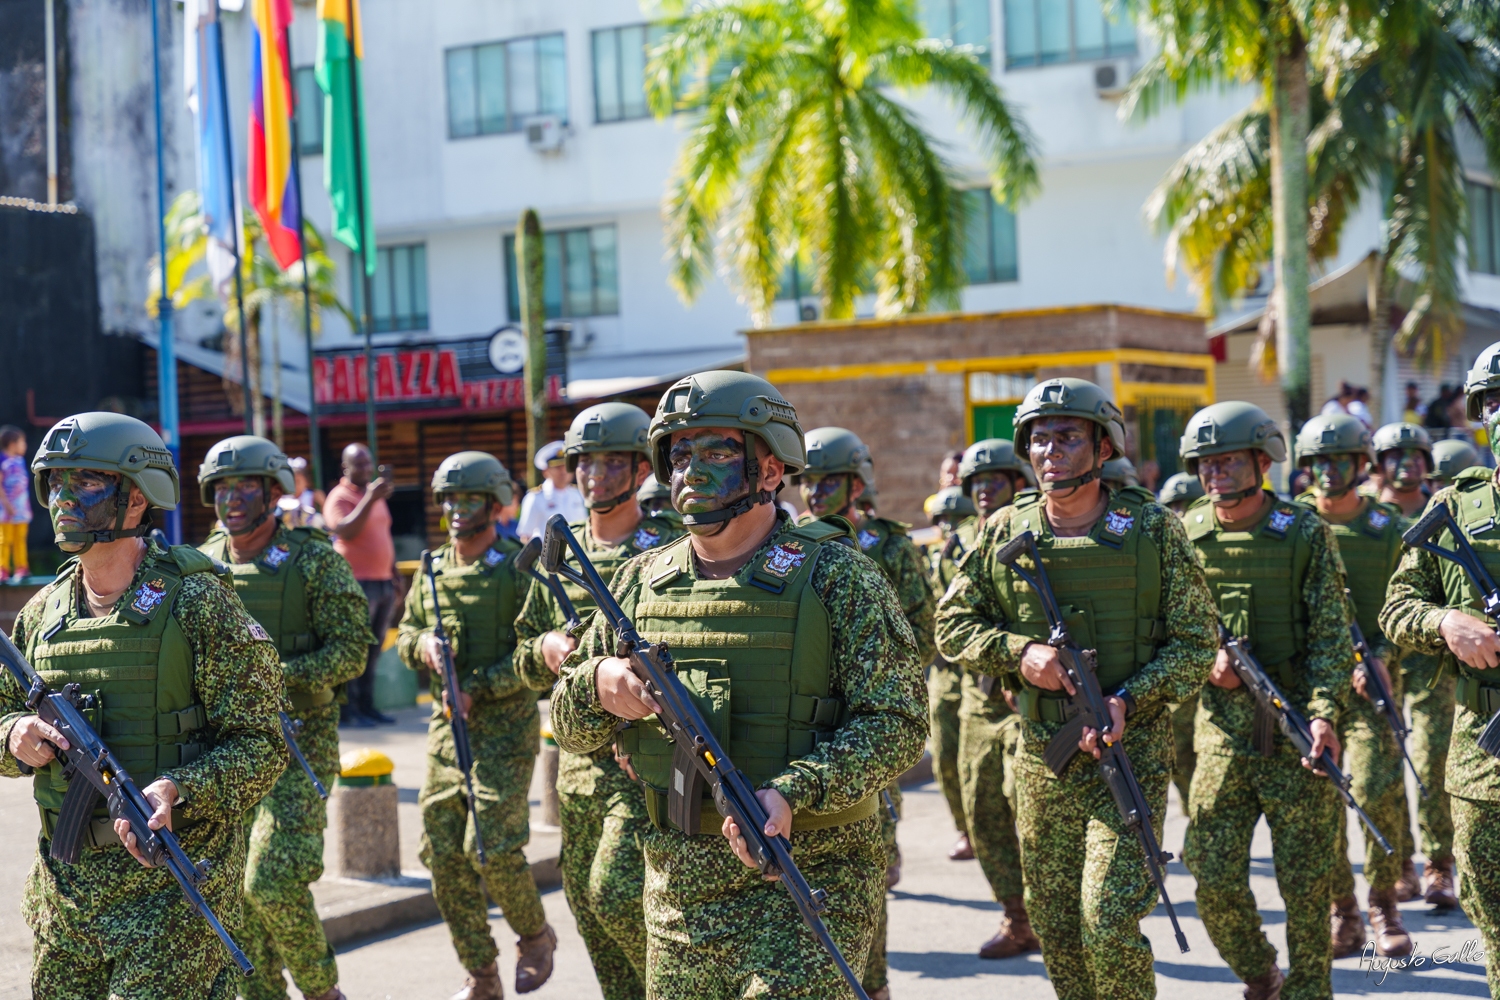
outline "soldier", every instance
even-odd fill
[[[1170,476],[1158,493],[1157,499],[1160,504],[1167,507],[1180,516],[1184,515],[1189,505],[1204,495],[1202,486],[1197,478],[1183,471]]]
[[[1194,740],[1197,761],[1189,798],[1189,825],[1183,860],[1198,882],[1196,901],[1210,938],[1235,975],[1245,982],[1247,999],[1331,997],[1331,944],[1328,911],[1342,812],[1332,784],[1312,771],[1278,730],[1268,758],[1253,747],[1256,705],[1221,649],[1201,695]],[[1311,725],[1314,757],[1329,748],[1336,760],[1340,751],[1334,724],[1348,696],[1353,659],[1344,594],[1345,578],[1331,530],[1308,505],[1279,500],[1261,485],[1272,463],[1287,459],[1284,436],[1262,409],[1245,402],[1222,402],[1199,411],[1188,422],[1180,446],[1185,467],[1201,480],[1207,496],[1190,507],[1184,522],[1215,595],[1224,626],[1233,634],[1248,639],[1261,663]],[[1276,878],[1285,905],[1290,971],[1284,980],[1249,887],[1250,843],[1256,823],[1263,813],[1271,831]]]
[[[1480,463],[1478,454],[1468,442],[1456,439],[1445,439],[1432,444],[1432,468],[1428,476],[1432,493],[1451,483],[1457,473]]]
[[[1365,668],[1378,671],[1400,705],[1399,649],[1384,636],[1377,621],[1389,580],[1401,556],[1401,534],[1406,525],[1397,506],[1377,502],[1354,491],[1372,456],[1370,431],[1356,417],[1343,413],[1315,417],[1302,427],[1296,442],[1297,464],[1311,471],[1312,494],[1298,499],[1313,502],[1335,538],[1350,590],[1351,612],[1372,651]],[[1339,738],[1346,753],[1354,798],[1389,839],[1397,853],[1388,854],[1367,830],[1364,873],[1370,887],[1368,901],[1376,953],[1385,956],[1410,955],[1412,944],[1398,909],[1397,885],[1404,860],[1410,865],[1409,807],[1406,799],[1403,756],[1387,721],[1369,700],[1365,674],[1357,670],[1352,678],[1355,692],[1338,722]],[[1354,876],[1348,861],[1346,825],[1339,824],[1340,848],[1335,857],[1332,916],[1334,959],[1356,954],[1364,947],[1366,936],[1355,894]],[[1400,482],[1390,470],[1397,465],[1406,470],[1406,462],[1387,464],[1386,490]]]
[[[1479,749],[1478,737],[1500,706],[1500,691],[1494,670],[1500,660],[1500,638],[1495,634],[1493,621],[1483,615],[1475,589],[1457,566],[1422,549],[1408,549],[1390,584],[1380,622],[1393,641],[1431,656],[1450,652],[1457,660],[1456,704],[1445,776],[1453,823],[1453,846],[1465,912],[1482,934],[1490,995],[1500,995],[1500,886],[1495,881],[1500,868],[1500,761]],[[1478,466],[1461,472],[1430,501],[1447,506],[1492,575],[1500,575],[1500,547],[1490,535],[1499,496],[1490,470]],[[1500,451],[1500,346],[1497,342],[1480,353],[1465,381],[1467,419],[1483,421],[1493,451]],[[1433,541],[1451,548],[1454,540],[1444,530]]]
[[[671,505],[671,496],[669,487],[658,482],[653,475],[649,475],[637,493],[637,500],[646,516],[663,518],[680,527],[681,517]]]
[[[409,589],[397,647],[407,667],[430,669],[434,708],[429,727],[428,771],[418,798],[423,822],[421,858],[432,874],[433,894],[469,978],[453,1000],[498,1000],[503,994],[496,961],[497,947],[488,929],[486,894],[498,904],[519,940],[515,989],[522,994],[538,989],[551,976],[556,940],[522,849],[529,840],[528,793],[540,740],[537,698],[526,686],[512,656],[516,640],[515,622],[531,580],[513,568],[519,543],[497,536],[495,521],[516,490],[506,468],[490,454],[466,450],[445,458],[433,474],[432,491],[448,525],[449,542],[432,553],[441,608],[434,608],[429,585],[420,579]],[[479,864],[462,773],[458,768],[448,710],[466,717],[474,760],[473,785],[487,863]],[[452,643],[461,705],[449,705],[442,675],[443,657],[431,627],[439,613]]]
[[[180,488],[172,456],[157,433],[140,421],[117,413],[95,412],[64,418],[47,432],[32,464],[36,497],[49,510],[58,546],[72,557],[17,616],[12,639],[52,687],[78,682],[100,698],[97,728],[153,806],[150,827],[175,831],[188,857],[208,862],[199,890],[227,926],[236,927],[241,906],[245,855],[242,818],[273,787],[288,758],[277,720],[282,688],[274,646],[206,556],[187,545],[167,548],[147,539],[153,510],[175,510]],[[20,908],[34,936],[31,994],[51,1000],[103,1000],[107,997],[233,997],[239,974],[210,926],[189,906],[168,870],[148,867],[125,820],[111,822],[102,800],[83,834],[82,854],[76,864],[58,863],[48,852],[68,781],[53,752],[67,740],[26,708],[24,696],[9,672],[0,672],[0,731],[6,733],[0,775],[31,776],[43,828]]]
[[[617,761],[612,744],[585,755],[561,752],[557,782],[562,836],[561,865],[564,889],[606,1000],[645,998],[646,937],[642,911],[643,862],[640,845],[649,823],[643,790]],[[650,416],[636,406],[612,401],[587,408],[577,414],[565,436],[565,456],[590,515],[587,520],[571,526],[606,583],[624,562],[683,534],[680,526],[663,517],[646,517],[636,499],[638,486],[651,477],[647,441]],[[548,588],[534,585],[516,623],[518,640],[514,659],[529,687],[550,691],[561,663],[578,643],[565,629],[566,616]],[[560,582],[584,623],[593,615],[594,603],[586,591],[570,583]]]
[[[232,583],[247,611],[266,629],[277,649],[290,716],[301,722],[300,749],[325,787],[331,787],[339,770],[338,717],[343,685],[363,673],[370,635],[368,602],[347,561],[335,551],[321,528],[285,528],[274,515],[281,497],[296,488],[288,459],[270,440],[242,434],[211,446],[198,472],[201,502],[217,511],[218,526],[199,550],[229,566]],[[282,970],[285,966],[305,997],[341,999],[335,955],[327,941],[308,886],[322,876],[326,807],[300,765],[292,764],[246,819],[249,847],[245,872],[244,948],[256,971],[238,985],[245,1000],[280,1000],[288,996]]]
[[[1430,495],[1426,480],[1433,467],[1432,443],[1426,429],[1413,423],[1397,422],[1385,425],[1375,432],[1372,443],[1379,474],[1379,502],[1396,506],[1405,517],[1412,518],[1421,513]]]
[[[684,378],[666,391],[650,429],[651,456],[658,481],[671,483],[674,503],[691,535],[630,560],[616,572],[612,590],[642,633],[673,645],[680,678],[699,698],[706,715],[728,735],[727,751],[756,787],[770,818],[766,833],[792,834],[799,865],[829,897],[823,919],[856,974],[863,972],[881,905],[886,862],[877,814],[881,789],[920,758],[927,730],[921,668],[914,637],[893,589],[873,562],[838,541],[846,532],[832,523],[792,524],[774,504],[776,490],[806,465],[804,438],[793,409],[767,381],[745,373],[712,371]],[[661,999],[725,1000],[743,996],[834,996],[846,990],[841,975],[804,926],[787,892],[761,878],[734,823],[719,820],[710,798],[702,800],[703,833],[718,828],[725,840],[676,829],[667,818],[672,747],[650,722],[625,728],[620,743],[644,783],[652,826],[644,838],[648,996]],[[563,668],[552,705],[554,733],[562,750],[589,754],[610,742],[621,722],[646,719],[656,708],[626,661],[614,656],[614,637],[597,618]]]
[[[939,656],[930,665],[928,678],[930,738],[934,761],[933,774],[940,791],[944,796],[960,836],[948,853],[951,860],[970,860],[974,858],[964,811],[958,766],[959,710],[961,699],[961,672]],[[941,543],[928,550],[932,588],[936,593],[943,591],[956,573],[958,565],[977,535],[977,509],[960,486],[943,487],[929,502],[928,514],[941,531]]]
[[[962,800],[969,827],[969,840],[994,897],[1004,909],[997,932],[979,947],[981,959],[1002,959],[1039,950],[1041,945],[1032,929],[1024,898],[1021,859],[1012,800],[1014,751],[1019,741],[1021,720],[1012,707],[1013,696],[994,677],[964,672],[954,667],[961,678],[959,720],[959,769]],[[982,517],[970,526],[964,557],[974,548],[983,520],[1012,503],[1017,494],[1028,487],[1023,465],[1009,440],[985,438],[966,449],[960,467],[962,488],[971,496]],[[942,584],[944,593],[958,574],[957,566]]]
[[[1199,698],[1195,696],[1171,708],[1171,723],[1174,745],[1173,783],[1178,791],[1181,808],[1186,815],[1192,777],[1196,764],[1196,755],[1193,748],[1193,735]],[[1185,472],[1180,472],[1170,476],[1157,495],[1158,502],[1182,518],[1192,503],[1204,495],[1203,487],[1197,478]]]
[[[1026,492],[987,520],[975,547],[939,605],[938,647],[969,674],[994,676],[1015,690],[1024,733],[1014,766],[1018,829],[1027,905],[1053,986],[1061,999],[1155,997],[1152,950],[1139,925],[1155,906],[1157,893],[1137,838],[1125,825],[1093,756],[1100,733],[1089,727],[1060,778],[1045,765],[1042,750],[1065,722],[1068,685],[1038,600],[996,556],[1014,536],[1034,532],[1044,565],[1079,645],[1096,651],[1097,673],[1112,719],[1110,731],[1128,751],[1159,831],[1172,764],[1168,704],[1182,701],[1203,682],[1212,662],[1216,636],[1210,595],[1178,519],[1137,486],[1110,493],[1100,481],[1101,466],[1125,447],[1122,413],[1096,384],[1073,378],[1052,378],[1031,388],[1015,415],[1016,447],[1028,453],[1042,492]]]
[[[1137,471],[1128,457],[1120,456],[1110,460],[1104,464],[1100,471],[1100,478],[1105,487],[1113,491],[1117,491],[1129,486],[1139,486]]]

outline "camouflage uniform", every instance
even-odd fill
[[[66,563],[57,580],[32,598],[18,616],[12,637],[45,679],[57,681],[48,659],[79,655],[77,642],[52,643],[42,636],[44,619],[60,614],[64,636],[86,629],[150,628],[157,615],[169,613],[191,659],[192,695],[206,723],[191,735],[201,755],[159,772],[175,783],[183,801],[174,811],[173,825],[189,858],[208,861],[208,875],[198,888],[231,933],[239,933],[245,851],[241,819],[272,788],[288,759],[276,714],[280,706],[281,682],[274,647],[228,586],[208,571],[209,561],[188,546],[165,550],[152,542],[131,584],[108,618],[91,619],[79,593],[77,563]],[[79,862],[70,866],[51,859],[45,827],[21,902],[22,914],[35,935],[32,978],[33,995],[51,1000],[102,1000],[106,997],[232,997],[240,978],[218,938],[189,905],[167,869],[143,867],[116,841],[95,848],[86,842]],[[11,675],[0,672],[0,734],[0,775],[20,777],[22,765],[8,750],[11,727],[29,711]],[[183,571],[175,592],[163,596],[160,585],[175,561]],[[37,786],[62,787],[56,763],[37,773]],[[136,680],[111,674],[119,656],[94,668],[103,682]],[[143,789],[157,775],[148,764],[132,775]],[[112,749],[123,754],[138,748],[112,740]],[[111,838],[96,818],[96,836]]]
[[[1445,776],[1453,823],[1453,851],[1460,877],[1460,900],[1464,910],[1482,936],[1490,995],[1500,995],[1500,816],[1500,761],[1479,750],[1477,738],[1499,705],[1490,671],[1477,671],[1459,663],[1455,692],[1455,708]],[[1392,641],[1435,658],[1448,650],[1438,628],[1452,608],[1484,620],[1475,591],[1457,567],[1421,549],[1407,549],[1391,582],[1379,621]],[[1486,534],[1479,520],[1495,510],[1500,493],[1491,482],[1491,471],[1480,467],[1458,473],[1453,486],[1436,493],[1430,504],[1444,503],[1454,514],[1492,575],[1500,571],[1496,542]],[[1454,546],[1447,529],[1432,540],[1446,548]]]
[[[441,616],[452,645],[460,689],[473,698],[467,724],[474,758],[473,781],[487,864],[479,866],[462,773],[458,768],[452,729],[442,709],[442,677],[432,674],[433,714],[428,728],[428,770],[418,798],[423,820],[421,858],[432,874],[434,897],[448,927],[459,959],[467,970],[480,970],[496,959],[497,948],[489,930],[485,893],[499,905],[512,929],[523,938],[540,933],[547,922],[523,849],[529,838],[528,794],[540,738],[537,699],[523,682],[513,661],[514,621],[531,581],[513,569],[516,542],[501,538],[471,565],[456,565],[450,544],[439,547],[432,555],[442,602]],[[434,611],[427,581],[418,579],[408,591],[398,642],[399,655],[410,669],[423,668],[420,640],[431,631]]]
[[[642,906],[644,871],[641,843],[649,824],[643,790],[615,760],[612,742],[588,755],[561,752],[557,779],[562,841],[560,864],[564,891],[592,961],[605,1000],[628,1000],[645,996],[646,938]],[[566,618],[549,588],[534,585],[516,622],[518,640],[514,660],[523,680],[534,690],[550,690],[557,678],[545,664],[540,641],[547,632],[564,629]],[[628,559],[682,535],[682,527],[664,518],[643,518],[632,536],[618,545],[603,545],[594,538],[587,521],[570,526],[606,583]],[[581,587],[562,581],[581,621],[587,623],[595,610],[593,600]]]
[[[1177,787],[1183,811],[1186,815],[1192,777],[1196,767],[1197,758],[1193,746],[1195,721],[1199,700],[1195,697],[1172,707],[1171,712],[1171,725],[1174,747],[1173,784]]]
[[[1121,686],[1135,704],[1124,742],[1160,833],[1172,758],[1167,704],[1187,698],[1207,676],[1217,644],[1211,599],[1178,519],[1139,489],[1126,489],[1110,495],[1106,512],[1087,537],[1054,539],[1037,497],[991,514],[960,575],[940,602],[937,636],[941,652],[970,674],[994,676],[1019,690],[1025,717],[1014,766],[1020,854],[1026,877],[1025,901],[1054,987],[1060,999],[1155,996],[1152,951],[1138,924],[1156,906],[1156,890],[1135,835],[1126,830],[1094,759],[1079,752],[1059,779],[1042,762],[1043,749],[1061,726],[1044,703],[1020,677],[1020,659],[1027,644],[1045,638],[1046,628],[1027,588],[993,557],[1011,538],[1028,529],[1036,533],[1061,603],[1081,601],[1082,572],[1099,582],[1104,572],[1160,575],[1155,602],[1136,587],[1141,611],[1159,608],[1154,617],[1094,634],[1101,620],[1086,612],[1082,622],[1070,621],[1082,646],[1102,648],[1101,671],[1128,669],[1123,684],[1106,683],[1107,693]],[[1136,646],[1138,634],[1156,638],[1152,644]]]
[[[368,603],[346,560],[333,549],[322,530],[278,528],[255,560],[231,567],[237,591],[257,583],[253,578],[296,572],[303,593],[296,597],[279,588],[267,595],[275,602],[262,607],[254,593],[246,594],[246,608],[266,627],[279,647],[289,715],[304,724],[297,745],[326,788],[331,788],[339,770],[338,707],[335,689],[362,672],[370,642]],[[319,997],[338,982],[337,966],[308,886],[322,876],[326,808],[300,765],[292,761],[268,796],[246,816],[249,845],[245,875],[245,932],[241,942],[256,971],[238,985],[247,1000],[287,997],[282,968],[287,967],[302,994]],[[199,550],[227,564],[231,561],[228,536],[221,531],[211,535]],[[283,595],[299,604],[298,617],[307,632],[283,636]]]
[[[915,639],[890,586],[869,560],[834,542],[819,543],[805,593],[827,612],[828,686],[848,721],[796,754],[780,773],[760,784],[778,790],[795,811],[794,853],[810,884],[828,891],[825,923],[856,974],[862,973],[882,899],[885,859],[876,812],[880,790],[919,759],[926,736],[925,700]],[[787,893],[733,856],[710,804],[700,834],[691,837],[667,825],[664,805],[644,839],[648,995],[659,1000],[768,996],[831,996],[846,990],[841,976],[801,920]],[[566,664],[554,693],[552,722],[560,748],[587,755],[611,742],[619,720],[600,708],[594,678],[600,657],[614,652],[613,637],[597,617]],[[640,624],[646,614],[670,616],[676,587],[701,587],[694,558],[684,558],[687,540],[627,562],[617,573],[612,588],[624,611]],[[750,585],[752,580],[796,579],[807,553],[798,528],[783,520],[734,578],[712,583],[727,593],[754,595],[757,602],[772,595]],[[734,728],[727,748],[739,765],[759,744],[741,744]],[[651,723],[636,723],[622,734],[645,744]],[[691,643],[676,643],[680,676],[686,655],[698,653]],[[648,791],[648,806],[666,795]],[[741,615],[761,608],[745,604]],[[648,640],[661,637],[643,628]]]
[[[994,683],[986,694],[984,680],[966,672],[963,677],[962,700],[960,711],[960,770],[963,800],[971,846],[997,902],[1002,902],[1023,895],[1021,849],[1017,839],[1014,796],[1015,756],[1021,721],[1005,702],[1000,684]]]
[[[1457,668],[1456,662],[1450,653],[1432,654],[1405,651],[1400,664],[1407,705],[1410,711],[1410,731],[1408,749],[1415,771],[1427,790],[1427,796],[1417,800],[1415,809],[1422,853],[1430,862],[1450,860],[1453,855],[1453,820],[1445,779],[1445,774],[1454,719],[1454,704]]]
[[[944,796],[956,826],[960,832],[968,832],[959,765],[962,692],[962,672],[940,657],[934,657],[928,674],[928,695],[930,739],[934,763],[933,772],[939,790]],[[958,564],[978,534],[978,519],[971,516],[960,521],[947,531],[942,545],[934,547],[930,553],[932,590],[939,595],[944,591],[958,571]]]

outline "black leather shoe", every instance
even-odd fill
[[[375,710],[366,717],[376,724],[386,725],[395,724],[398,720],[393,717],[383,714]]]

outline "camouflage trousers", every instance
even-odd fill
[[[327,810],[301,766],[293,759],[269,794],[246,816],[248,847],[245,874],[244,933],[240,943],[255,967],[254,974],[238,981],[239,994],[247,1000],[284,1000],[288,995],[282,969],[287,968],[299,990],[307,996],[319,996],[337,983],[338,973],[333,948],[328,944],[308,886],[323,874],[323,844]],[[339,769],[338,704],[295,714],[305,723],[297,744],[326,788],[332,789]]]
[[[1459,876],[1460,900],[1464,912],[1481,934],[1485,958],[1487,983],[1491,997],[1500,996],[1500,802],[1472,800],[1453,795],[1451,801],[1454,830],[1454,855]]]
[[[1178,791],[1182,810],[1187,813],[1191,782],[1196,765],[1197,757],[1193,744],[1195,720],[1199,699],[1195,697],[1171,708],[1171,725],[1174,747],[1175,761],[1172,780]]]
[[[868,993],[881,988],[888,983],[886,952],[888,925],[888,904],[886,891],[882,888],[877,918],[862,983]],[[901,866],[901,856],[897,840],[897,827],[903,803],[902,793],[897,782],[892,780],[880,800],[879,811],[881,823],[881,838],[885,853],[887,868]],[[893,808],[896,813],[895,817],[890,816]]]
[[[960,771],[965,812],[968,818],[970,841],[982,872],[998,902],[1023,894],[1020,848],[1016,835],[1014,758],[1021,734],[1021,716],[1007,714],[997,719],[985,714],[966,712],[961,720],[960,737]]]
[[[1401,874],[1403,861],[1413,856],[1409,806],[1404,779],[1404,759],[1388,722],[1369,700],[1352,691],[1347,707],[1340,719],[1339,735],[1343,750],[1341,765],[1352,780],[1351,794],[1394,849],[1388,855],[1367,828],[1363,830],[1366,844],[1364,876],[1373,890],[1393,889]],[[1354,895],[1355,882],[1348,856],[1348,823],[1336,823],[1338,834],[1332,888],[1334,900]],[[1401,704],[1400,678],[1392,677],[1397,705]]]
[[[1152,947],[1139,928],[1140,920],[1154,909],[1157,893],[1136,836],[1125,828],[1111,794],[1097,771],[1058,781],[1044,768],[1021,757],[1016,766],[1017,828],[1021,861],[1026,874],[1025,904],[1041,946],[1045,966],[1059,1000],[1132,1000],[1156,997]],[[1169,775],[1164,771],[1137,775],[1160,837]]]
[[[940,660],[932,664],[928,677],[928,708],[934,778],[947,803],[956,828],[961,832],[967,830],[959,769],[960,717],[962,671]]]
[[[1278,754],[1271,758],[1200,753],[1189,798],[1189,825],[1183,861],[1197,880],[1196,899],[1200,916],[1216,949],[1237,977],[1245,981],[1266,974],[1278,954],[1261,929],[1261,917],[1249,884],[1250,846],[1257,820],[1265,814],[1272,838],[1275,875],[1285,906],[1290,970],[1281,994],[1284,1000],[1327,1000],[1332,997],[1331,976],[1332,949],[1329,909],[1341,803],[1328,780],[1304,768],[1285,740],[1278,739]]]
[[[605,1000],[644,1000],[646,969],[646,934],[643,913],[644,863],[641,844],[649,824],[642,789],[620,771],[618,780],[609,775],[597,783],[594,794],[580,795],[560,792],[561,846],[560,867],[564,891],[587,949]],[[601,766],[620,770],[611,758]]]
[[[1421,853],[1430,860],[1444,860],[1453,857],[1454,822],[1445,783],[1445,774],[1453,724],[1456,677],[1451,665],[1434,684],[1440,661],[1438,657],[1409,654],[1402,661],[1410,718],[1411,732],[1408,743],[1413,765],[1429,794],[1415,802]]]

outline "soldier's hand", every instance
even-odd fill
[[[1325,773],[1315,766],[1314,761],[1321,756],[1323,750],[1329,750],[1334,763],[1338,765],[1341,754],[1341,746],[1333,726],[1328,720],[1314,717],[1308,724],[1314,740],[1311,750],[1311,759],[1304,757],[1302,761],[1303,766],[1321,775]]]
[[[1108,741],[1110,745],[1117,745],[1124,738],[1126,706],[1123,700],[1114,696],[1108,696],[1105,700],[1111,719]],[[1089,753],[1097,759],[1101,754],[1098,731],[1090,727],[1084,727],[1078,746],[1085,752]]]
[[[1372,699],[1374,693],[1369,682],[1369,670],[1376,670],[1384,682],[1385,690],[1393,691],[1388,670],[1383,661],[1377,658],[1371,657],[1354,670],[1352,678],[1352,686],[1359,695],[1368,699]]]
[[[1451,652],[1461,661],[1472,668],[1481,670],[1493,668],[1500,664],[1500,637],[1484,622],[1457,610],[1451,610],[1440,623],[1439,631]]]
[[[467,692],[459,691],[458,696],[459,700],[458,713],[460,718],[468,720],[472,704],[471,696]],[[451,717],[452,713],[452,707],[449,702],[448,692],[446,686],[443,689],[442,697],[445,714]]]
[[[790,836],[792,824],[792,810],[782,795],[774,789],[763,789],[756,792],[757,799],[769,817],[763,831],[768,836]],[[737,858],[748,867],[759,868],[750,854],[745,840],[737,824],[729,817],[725,817],[721,826],[722,835],[729,840],[732,849]],[[780,876],[766,875],[767,881],[778,881]]]
[[[638,777],[632,766],[629,754],[623,754],[616,748],[614,752],[614,758],[618,767],[622,770],[629,776],[631,780],[638,780]]]
[[[559,673],[560,665],[573,650],[577,648],[577,639],[561,631],[550,631],[541,638],[541,650],[545,664],[555,675]]]
[[[1242,681],[1234,670],[1228,652],[1221,648],[1217,653],[1214,666],[1209,676],[1209,682],[1214,685],[1227,690],[1231,690],[1242,686]]]
[[[151,830],[171,829],[171,810],[178,797],[178,790],[173,782],[165,778],[159,778],[144,788],[141,793],[154,810],[146,823]],[[115,832],[131,855],[141,864],[148,867],[153,867],[141,851],[129,822],[122,818],[114,821]]]
[[[1064,690],[1070,695],[1076,694],[1076,690],[1063,669],[1056,649],[1049,645],[1039,642],[1032,642],[1025,647],[1021,660],[1021,673],[1024,679],[1036,687],[1051,691]]]
[[[601,706],[612,715],[629,720],[641,719],[659,712],[659,707],[640,680],[631,669],[628,660],[618,657],[605,657],[599,662],[596,672],[596,689]]]
[[[21,717],[12,727],[9,738],[9,751],[20,761],[33,768],[39,768],[48,765],[55,757],[54,746],[64,750],[69,749],[69,744],[59,731],[35,715]]]

